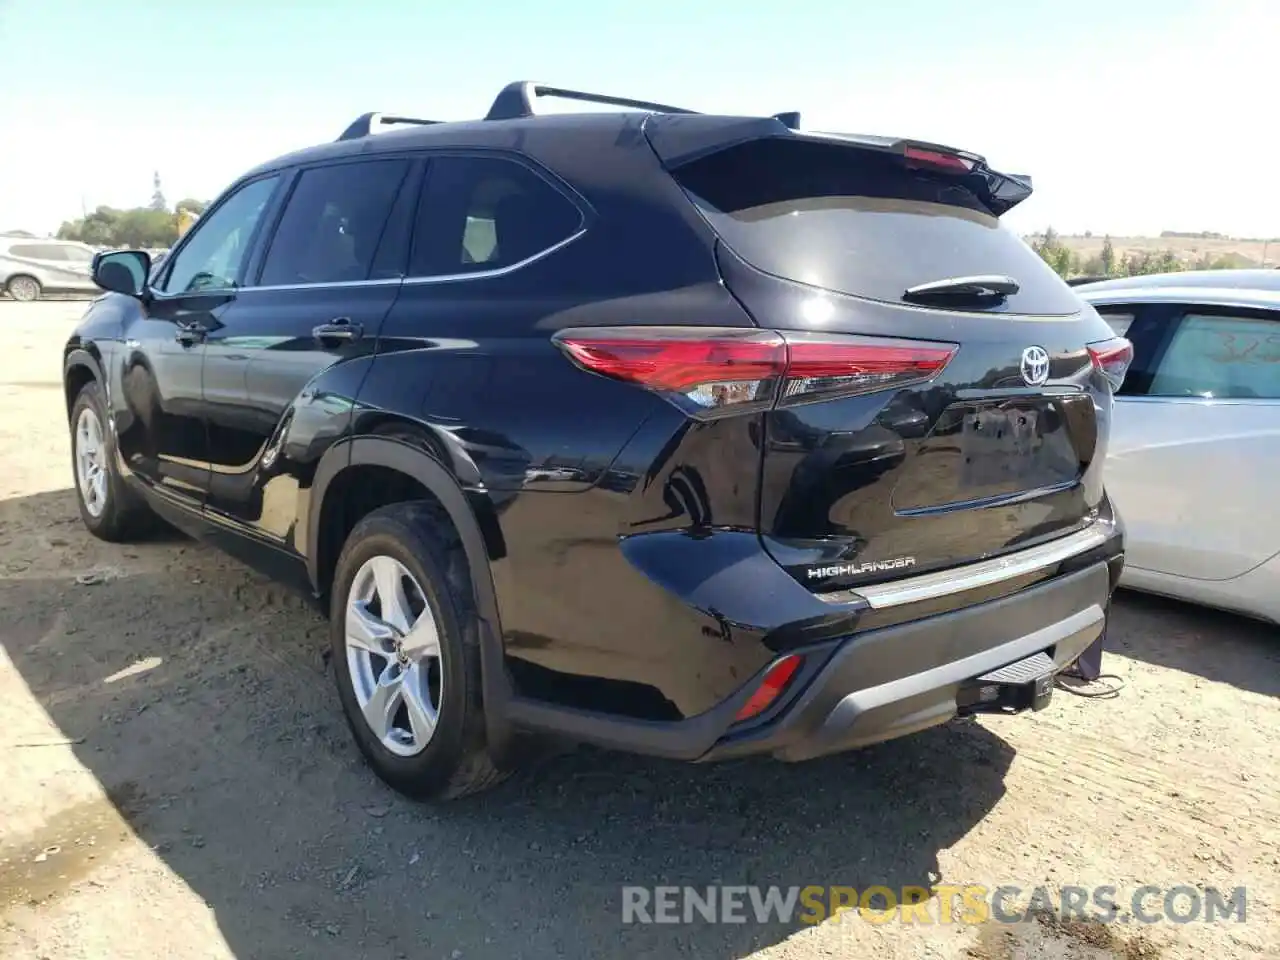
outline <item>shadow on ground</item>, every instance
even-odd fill
[[[621,925],[621,888],[631,884],[927,885],[938,878],[937,853],[963,837],[1000,799],[1013,752],[1005,742],[976,724],[958,723],[880,748],[794,767],[757,760],[701,767],[584,751],[556,759],[484,796],[438,809],[412,804],[390,793],[369,774],[351,745],[321,656],[327,627],[304,603],[199,545],[158,542],[134,547],[135,566],[95,587],[76,586],[71,572],[0,580],[0,642],[35,697],[68,738],[84,738],[74,749],[139,837],[212,908],[225,941],[239,958],[548,957],[736,957],[784,939],[798,928],[779,925]],[[0,890],[0,901],[58,898],[81,870],[68,853],[47,876],[24,874],[21,889]],[[0,504],[0,524],[21,514],[74,517],[74,502],[67,491]],[[12,855],[43,849],[49,837],[6,838]],[[93,811],[69,811],[52,818],[63,825]],[[69,524],[65,538],[88,536]]]
[[[1111,625],[1108,632],[1107,650],[1152,664],[1200,676],[1208,680],[1229,684],[1240,689],[1280,697],[1280,628],[1270,624],[1169,599],[1128,591],[1119,591],[1113,601]]]

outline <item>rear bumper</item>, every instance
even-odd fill
[[[961,712],[966,693],[980,677],[1041,653],[1050,673],[1063,669],[1103,633],[1114,574],[1107,561],[998,600],[856,636],[841,645],[813,680],[776,719],[755,729],[725,736],[701,759],[712,760],[766,752],[786,761],[797,761],[860,747],[913,733],[950,720]]]
[[[751,726],[737,726],[734,719],[760,679],[744,684],[738,693],[703,713],[678,722],[650,722],[515,698],[504,704],[506,717],[514,726],[614,749],[691,761],[709,761],[761,754],[797,761],[852,749],[916,732],[970,710],[981,677],[1041,654],[1031,664],[1049,674],[1062,670],[1103,633],[1111,596],[1123,567],[1123,539],[1117,527],[1102,545],[1057,564],[1057,574],[1019,591],[938,614],[910,617],[923,603],[910,603],[898,608],[907,619],[792,652],[804,654],[805,662],[788,691]]]

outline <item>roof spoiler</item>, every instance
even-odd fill
[[[983,156],[948,146],[910,139],[800,130],[797,114],[783,114],[772,117],[667,116],[652,118],[646,125],[646,135],[668,171],[699,159],[754,140],[777,139],[826,144],[896,155],[912,167],[954,177],[970,188],[993,215],[1000,216],[1029,197],[1032,192],[1031,177],[1004,173],[991,168]]]

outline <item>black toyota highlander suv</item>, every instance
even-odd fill
[[[372,114],[357,119],[338,140],[266,163],[232,184],[159,266],[137,251],[100,254],[93,266],[101,295],[65,347],[65,391],[82,518],[97,537],[125,541],[157,516],[303,589],[329,612],[337,690],[361,751],[387,783],[414,797],[455,797],[494,783],[545,735],[671,758],[710,760],[763,752],[791,762],[900,736],[967,713],[1043,707],[1056,675],[1102,634],[1122,560],[1122,530],[1102,487],[1112,397],[1132,350],[998,218],[1032,192],[1028,178],[998,173],[978,155],[918,141],[802,131],[798,115],[721,116],[519,82],[503,89],[483,121],[441,123]],[[565,97],[629,109],[537,116],[538,96]]]

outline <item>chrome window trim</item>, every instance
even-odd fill
[[[406,276],[403,282],[407,285],[415,285],[484,279],[510,274],[549,256],[582,237],[588,232],[584,224],[575,232],[557,243],[522,260],[504,267],[463,273],[426,276]]]
[[[953,568],[893,581],[817,595],[823,601],[834,604],[845,604],[864,601],[873,609],[884,609],[941,597],[995,584],[1044,569],[1102,545],[1113,534],[1110,526],[1094,525],[1072,534],[1022,551],[957,568]]]
[[[477,280],[502,276],[512,273],[547,257],[579,239],[588,232],[584,227],[563,240],[519,262],[499,268],[465,273],[419,277],[411,276],[370,280],[268,285],[251,285],[229,288],[211,288],[175,294],[167,294],[150,287],[153,296],[160,299],[187,296],[197,296],[242,293],[253,291],[302,290],[401,285],[418,285]]]
[[[254,291],[325,289],[360,287],[396,286],[403,282],[403,278],[398,277],[356,281],[328,281],[324,282],[259,285],[250,285],[236,288],[237,292]]]

